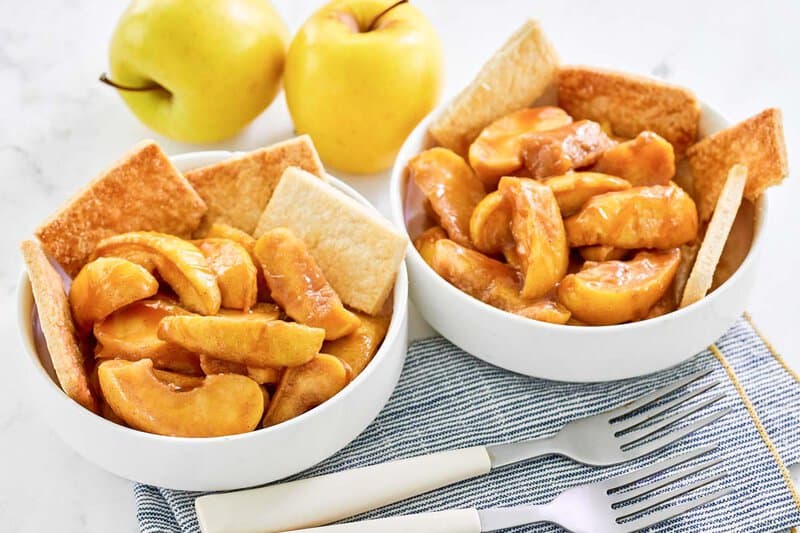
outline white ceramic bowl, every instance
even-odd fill
[[[710,345],[726,331],[744,311],[755,277],[766,211],[766,201],[763,195],[753,210],[753,239],[747,256],[736,272],[724,283],[704,299],[683,309],[649,320],[613,326],[587,327],[556,325],[530,320],[490,306],[460,291],[437,274],[411,245],[407,254],[411,298],[430,325],[460,348],[490,363],[522,374],[554,380],[583,382],[613,380],[643,375],[678,364]],[[429,123],[442,112],[443,107],[434,111],[415,128],[403,145],[393,167],[390,188],[392,218],[396,225],[408,231],[404,211],[407,178],[405,168],[409,159],[430,146],[427,134]],[[701,109],[700,137],[724,128],[729,123],[718,113],[704,105]]]
[[[366,369],[341,392],[320,406],[296,418],[273,427],[238,435],[210,438],[183,438],[154,435],[115,424],[85,409],[67,397],[48,373],[49,356],[38,352],[33,320],[34,304],[27,273],[23,271],[18,288],[18,321],[25,353],[29,398],[38,404],[39,411],[49,425],[66,443],[87,460],[117,475],[140,482],[176,489],[210,491],[235,489],[266,483],[303,471],[335,453],[360,434],[382,409],[396,386],[405,358],[407,343],[407,276],[405,266],[401,265],[393,295],[393,316],[384,342]],[[179,155],[171,159],[181,171],[225,160],[232,156],[232,152],[216,151]],[[334,187],[365,204],[366,200],[341,181],[331,178],[330,182]]]

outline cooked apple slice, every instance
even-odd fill
[[[99,344],[95,354],[96,359],[109,359],[118,358],[134,361],[146,358],[152,359],[156,368],[169,370],[189,374],[200,374],[200,367],[197,355],[181,347],[164,341],[158,338],[157,334],[159,322],[165,317],[179,315],[189,315],[188,311],[175,304],[165,300],[153,299],[135,302],[113,313],[100,322],[95,323],[93,332]]]
[[[389,327],[390,317],[386,316],[373,317],[359,312],[361,323],[358,329],[352,333],[337,340],[324,342],[322,349],[323,352],[337,357],[344,361],[351,369],[353,378],[360,374],[376,353],[384,338]]]
[[[120,257],[141,265],[151,272],[157,270],[161,277],[177,294],[182,304],[192,311],[205,315],[213,315],[220,309],[221,297],[216,277],[202,252],[194,245],[175,236],[156,232],[132,232],[114,236],[101,241],[95,250],[93,257]]]
[[[69,294],[69,299],[73,316],[79,328],[83,331],[90,331],[94,323],[103,319],[115,311],[133,302],[150,297],[158,291],[159,285],[156,279],[142,266],[124,259],[112,257],[108,258],[99,258],[85,265],[72,282]]]
[[[252,236],[242,230],[226,224],[214,222],[205,235],[205,238],[222,238],[231,240],[239,244],[247,250],[250,255],[254,265],[256,265],[258,290],[258,300],[265,301],[269,299],[269,293],[263,273],[258,266],[258,262],[254,254],[256,239]]]
[[[239,363],[216,358],[203,354],[199,356],[201,369],[205,375],[222,374],[230,373],[244,375],[248,376],[259,384],[272,383],[276,383],[280,380],[281,370],[276,368],[264,367],[264,368],[249,366]]]
[[[227,308],[248,310],[257,302],[257,270],[251,257],[245,248],[232,240],[220,238],[208,238],[194,241],[194,243],[205,256],[211,269],[215,273],[221,296],[221,306]]]
[[[607,193],[592,197],[579,212],[564,221],[569,245],[573,247],[603,245],[629,249],[646,248],[670,249],[695,239],[698,231],[698,218],[695,203],[688,194],[675,184],[664,186],[635,187],[627,190]]]
[[[464,292],[490,305],[507,310],[515,310],[531,303],[520,296],[521,282],[519,275],[512,267],[476,251],[462,246],[448,239],[436,241],[432,262],[433,269],[446,280]]]
[[[158,326],[158,338],[179,345],[190,351],[249,366],[266,367],[299,366],[309,361],[319,352],[325,337],[324,330],[300,324],[274,320],[247,319],[228,316],[214,316],[208,317],[194,315],[165,317]]]
[[[668,251],[640,252],[630,261],[611,261],[599,263],[587,262],[579,273],[567,275],[558,286],[558,300],[570,310],[575,318],[590,325],[604,325],[617,324],[642,318],[647,315],[648,311],[665,295],[675,275],[680,259],[680,252],[677,248]]]
[[[620,177],[630,182],[633,186],[667,185],[675,175],[676,170],[673,146],[663,138],[651,131],[644,131],[633,139],[619,144],[608,149],[600,158],[593,168],[594,171]]]
[[[555,323],[565,323],[570,317],[570,312],[549,297],[538,299],[525,299],[520,294],[522,283],[518,272],[510,266],[490,258],[479,252],[464,247],[446,239],[437,242],[434,249],[433,268],[445,279],[464,292],[490,305],[528,318]]]
[[[264,367],[262,368],[249,366],[251,367],[247,367],[247,376],[260,384],[276,384],[279,382],[282,375],[283,369]]]
[[[550,188],[531,179],[523,178],[503,177],[500,181],[498,190],[508,199],[512,206],[511,228],[524,279],[521,295],[529,299],[537,299],[550,292],[566,273],[569,263],[569,250],[560,211],[554,195]]]
[[[188,437],[211,437],[244,433],[256,428],[263,413],[264,399],[260,386],[250,378],[233,374],[207,376],[201,385],[187,391],[176,391],[168,384],[158,379],[153,370],[152,361],[145,359],[135,362],[117,360],[100,363],[98,373],[103,395],[115,413],[133,428],[161,435]]]
[[[434,226],[424,231],[423,233],[414,240],[414,245],[424,260],[430,265],[432,261],[433,253],[433,249],[435,242],[441,239],[447,238],[446,232],[439,226]]]
[[[514,242],[511,227],[511,202],[501,191],[494,191],[479,202],[472,214],[470,221],[470,236],[473,244],[477,250],[487,254],[501,254],[506,249],[514,246]]]
[[[263,427],[272,426],[291,419],[304,413],[328,400],[345,387],[350,380],[350,371],[346,364],[337,357],[326,354],[319,354],[310,361],[302,366],[286,369],[271,401],[263,420]]]
[[[588,261],[601,262],[605,261],[618,260],[625,258],[630,252],[630,250],[622,248],[617,248],[612,246],[602,245],[597,245],[578,248],[578,251],[582,258]]]
[[[544,298],[514,312],[517,314],[535,320],[557,324],[565,324],[571,319],[571,314],[569,310],[552,298]]]
[[[276,228],[266,232],[258,239],[255,249],[255,253],[262,268],[273,299],[285,310],[288,316],[301,323],[312,327],[324,328],[326,340],[337,339],[354,331],[359,325],[359,318],[344,307],[339,297],[327,281],[321,269],[309,252],[302,240],[297,237],[288,228]]]
[[[422,152],[408,162],[407,169],[409,177],[420,189],[430,202],[438,218],[440,224],[452,240],[466,246],[471,246],[469,234],[470,218],[477,204],[485,195],[484,186],[463,158],[448,149],[437,147]]]
[[[565,111],[557,107],[546,106],[522,109],[504,116],[484,128],[469,148],[469,163],[487,188],[495,189],[500,177],[507,175],[512,175],[522,167],[521,148],[522,134],[550,130],[570,124],[573,120]]]
[[[598,123],[587,120],[582,120],[556,129],[543,132],[529,133],[523,136],[521,141],[523,161],[531,177],[541,179],[564,174],[570,170],[579,168],[594,164],[607,149],[615,144],[606,134]]]
[[[629,189],[631,185],[626,180],[605,174],[594,172],[572,172],[567,174],[550,178],[543,183],[552,189],[563,217],[569,216],[578,211],[591,197],[604,193]]]
[[[175,390],[182,391],[192,389],[202,385],[204,378],[200,376],[189,375],[153,368],[153,374],[161,381],[171,386]]]

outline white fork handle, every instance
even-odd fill
[[[202,496],[196,499],[195,506],[200,527],[204,533],[271,533],[332,523],[345,518],[470,478],[487,473],[491,470],[491,459],[484,446],[448,451],[339,472],[323,476],[235,492]]]
[[[478,513],[475,509],[459,509],[393,517],[384,519],[370,520],[291,531],[285,533],[405,533],[414,532],[437,533],[481,533],[481,525]]]

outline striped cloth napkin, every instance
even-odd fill
[[[438,337],[412,343],[398,387],[379,417],[354,441],[332,457],[295,478],[324,474],[350,468],[460,447],[523,439],[551,434],[571,419],[600,412],[669,382],[702,369],[713,370],[701,383],[719,380],[726,395],[713,409],[735,408],[725,418],[661,452],[628,464],[606,468],[586,467],[561,457],[551,456],[500,469],[489,474],[367,513],[354,519],[386,517],[401,514],[468,507],[485,507],[547,502],[567,487],[601,480],[705,444],[717,443],[715,454],[725,458],[729,474],[723,482],[735,490],[730,495],[656,527],[653,531],[676,532],[718,531],[782,531],[800,524],[800,501],[785,466],[800,460],[800,382],[745,316],[714,345],[680,366],[641,378],[606,383],[586,384],[558,383],[517,375],[484,363]],[[199,532],[193,502],[199,494],[140,485],[135,486],[137,516],[142,533]],[[519,527],[508,531],[561,531],[550,524]]]

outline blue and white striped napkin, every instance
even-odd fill
[[[547,502],[570,486],[602,480],[703,444],[716,443],[719,447],[714,453],[726,459],[729,475],[723,482],[734,489],[733,494],[657,527],[654,531],[686,532],[709,531],[781,531],[800,524],[800,498],[791,483],[785,466],[800,459],[800,383],[746,319],[741,320],[713,346],[680,366],[642,378],[598,384],[567,384],[529,378],[498,369],[466,354],[440,337],[422,340],[412,345],[397,389],[377,419],[359,437],[339,453],[295,478],[320,474],[459,447],[523,439],[553,433],[571,419],[600,412],[678,378],[706,368],[713,371],[697,385],[718,379],[727,396],[712,409],[735,408],[725,418],[655,455],[624,465],[606,468],[587,467],[559,457],[547,457],[520,464],[373,511],[355,519],[467,507],[483,507]],[[136,484],[137,515],[142,533],[199,532],[193,504],[197,494]],[[560,531],[553,525],[530,525],[508,531]]]

